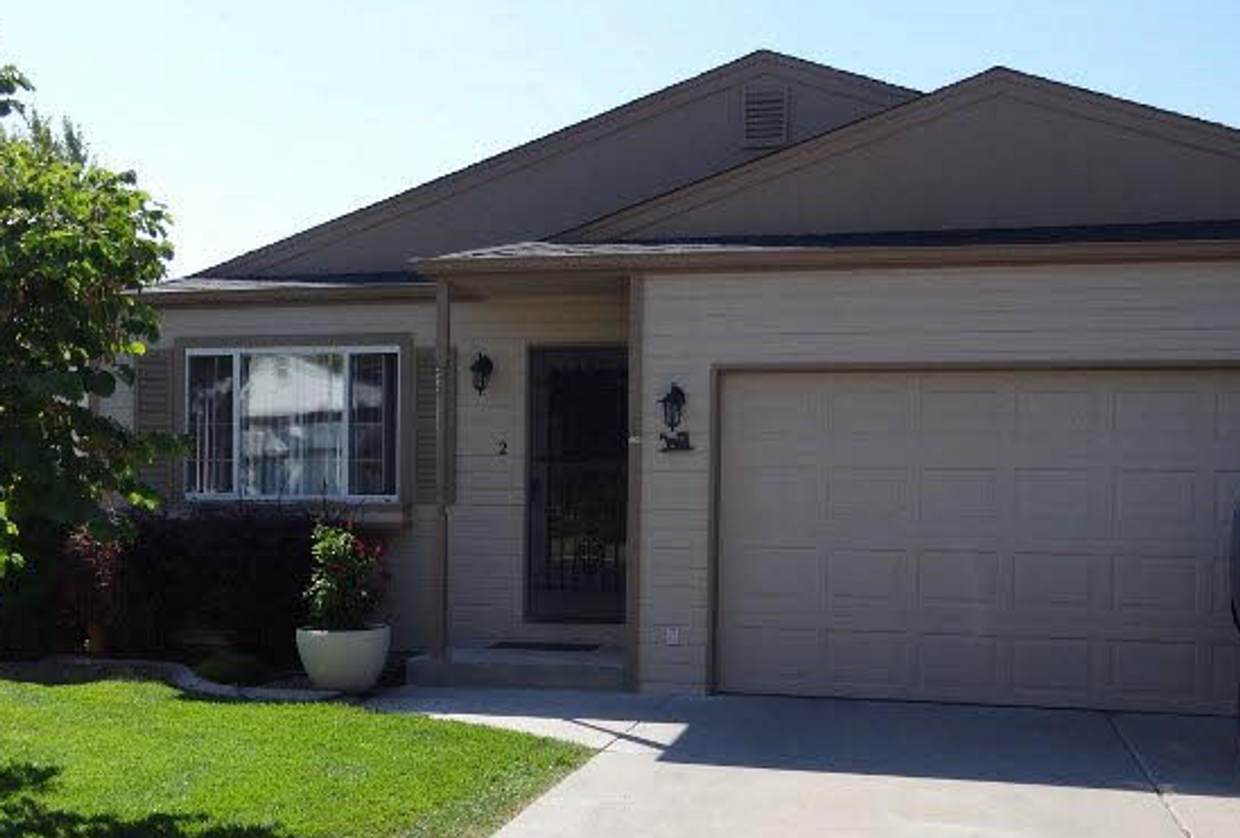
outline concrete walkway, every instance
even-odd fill
[[[726,696],[674,698],[619,693],[401,688],[368,703],[376,710],[418,713],[495,725],[580,742],[601,753],[499,831],[502,838],[677,836],[855,836],[859,838],[1007,838],[1011,837],[1236,838],[1240,835],[1240,767],[1234,719],[887,702]]]

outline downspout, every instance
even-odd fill
[[[453,389],[450,385],[453,372],[451,349],[451,311],[450,286],[445,280],[438,280],[436,287],[436,440],[436,502],[435,567],[438,585],[436,600],[437,622],[432,652],[435,659],[446,662],[450,659],[449,631],[449,545],[448,506],[450,499],[449,482],[451,459],[454,455],[452,445],[450,400]]]

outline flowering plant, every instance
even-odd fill
[[[349,528],[319,524],[314,529],[311,549],[313,564],[310,582],[305,593],[311,628],[338,631],[360,630],[368,628],[368,621],[381,602],[386,582],[382,566],[382,544],[377,541],[365,541]]]

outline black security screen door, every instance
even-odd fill
[[[627,470],[627,361],[625,349],[533,349],[530,359],[530,430],[529,541],[526,608],[531,621],[624,622]]]

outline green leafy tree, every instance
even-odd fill
[[[24,114],[24,104],[18,97],[18,93],[32,91],[33,87],[28,78],[12,65],[0,66],[0,117],[6,117],[13,113]]]
[[[129,361],[158,339],[157,317],[137,292],[163,278],[173,251],[165,233],[170,220],[163,208],[137,187],[134,172],[112,172],[93,163],[79,131],[68,121],[58,132],[49,121],[25,107],[20,97],[33,89],[29,80],[11,65],[0,71],[0,141],[0,574],[23,563],[23,549],[35,532],[60,532],[85,524],[104,534],[109,525],[105,502],[118,497],[148,508],[157,504],[156,493],[139,479],[139,467],[177,450],[177,441],[166,435],[138,434],[91,409],[91,399],[111,396],[119,380],[131,385],[135,376]]]
[[[84,167],[91,166],[92,160],[88,145],[79,127],[67,117],[62,118],[59,133],[52,121],[33,107],[24,114],[26,122],[26,138],[37,147],[51,152],[57,158]]]

